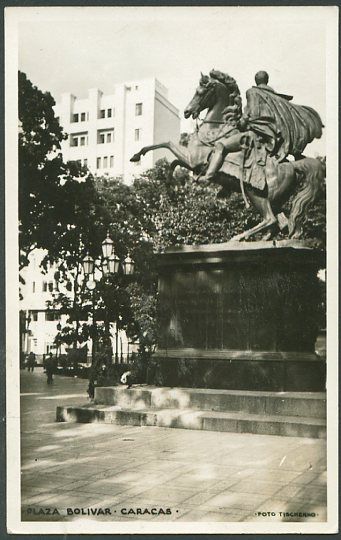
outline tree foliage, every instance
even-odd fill
[[[61,223],[56,211],[59,206],[58,202],[62,198],[60,176],[66,173],[59,150],[61,141],[65,137],[53,111],[54,100],[48,92],[43,93],[30,82],[24,73],[19,72],[19,94],[18,98],[19,120],[19,203],[21,266],[28,264],[27,256],[34,247],[45,247],[49,238],[59,233]]]
[[[95,245],[98,241],[98,227],[92,228],[92,222],[97,219],[101,220],[100,201],[93,178],[86,169],[73,162],[64,163],[60,150],[60,143],[66,138],[52,107],[56,104],[50,93],[41,91],[31,83],[24,73],[19,72],[19,206],[21,267],[28,265],[28,255],[35,248],[47,249],[47,257],[43,264],[62,258],[68,268],[70,264],[69,256],[73,257],[82,243],[82,236],[86,237],[88,243]]]
[[[187,171],[181,169],[174,179],[169,177],[170,167],[166,160],[160,160],[153,169],[149,171],[134,182],[134,191],[144,210],[144,223],[153,239],[156,249],[161,252],[165,247],[173,245],[216,243],[227,241],[234,235],[243,230],[247,226],[252,226],[257,218],[254,212],[246,209],[241,195],[237,193],[231,193],[229,199],[221,199],[217,197],[218,186],[206,183],[195,183]]]

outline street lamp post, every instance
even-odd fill
[[[95,263],[93,258],[87,253],[83,260],[83,268],[86,279],[86,286],[89,291],[95,290],[96,286],[96,282],[89,277],[94,273]],[[95,312],[95,303],[94,292],[93,292],[92,297],[92,364],[94,364],[95,358],[95,347],[97,339],[97,330]]]
[[[131,276],[134,272],[134,263],[129,254],[127,256],[122,263],[114,251],[114,244],[109,235],[109,230],[105,239],[102,243],[102,265],[101,269],[104,276],[110,274],[114,275],[119,273],[121,267],[124,275]],[[87,253],[83,260],[83,268],[86,278],[93,274],[93,280],[87,279],[86,285],[89,290],[94,290],[96,287],[95,272],[95,260]],[[105,316],[104,318],[106,338],[108,339],[108,346],[111,351],[110,328],[110,323],[108,313],[107,305],[105,305]],[[93,311],[92,315],[93,335],[93,343],[92,362],[94,362],[94,351],[95,341],[94,337],[97,337],[95,314],[95,300],[93,294]],[[118,316],[116,322],[116,342],[115,361],[118,362]]]

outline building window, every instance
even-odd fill
[[[142,103],[136,103],[135,106],[135,116],[139,116],[142,115]]]
[[[139,129],[135,129],[135,141],[139,141],[140,139],[141,130]]]
[[[114,130],[109,130],[111,131],[106,130],[104,131],[98,131],[97,134],[97,142],[98,144],[111,143],[114,141]]]
[[[103,168],[107,168],[108,166],[108,157],[106,156],[104,157],[103,158]]]
[[[48,284],[48,288],[49,292],[53,292],[54,288],[54,282],[49,282]]]
[[[101,167],[101,158],[99,157],[97,157],[97,160],[96,165],[97,169],[100,169]]]
[[[71,136],[70,141],[70,146],[73,147],[84,146],[88,144],[88,138],[87,133],[79,133]]]
[[[84,159],[83,162],[83,166],[86,167],[87,167],[88,160],[86,159]]]
[[[81,119],[82,123],[84,121],[86,121],[86,113],[84,112],[82,113],[81,114]]]
[[[59,313],[55,311],[46,311],[45,314],[45,320],[48,321],[55,321],[59,320]]]
[[[103,109],[99,111],[98,119],[99,118],[103,119],[106,118],[111,118],[113,117],[115,113],[115,109],[113,108],[109,108],[107,109]]]
[[[72,115],[72,122],[79,122],[79,115],[80,114],[76,113]]]
[[[35,293],[35,286],[36,284],[33,280],[32,285],[32,292]]]
[[[44,281],[42,285],[42,290],[43,292],[47,292],[48,288],[48,283]]]
[[[113,168],[114,166],[114,157],[112,154],[110,157],[110,168]]]

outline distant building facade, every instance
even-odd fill
[[[55,339],[59,331],[58,326],[65,327],[68,316],[61,313],[52,306],[53,297],[60,292],[72,298],[72,293],[58,282],[55,275],[57,268],[53,265],[49,266],[47,272],[43,274],[40,264],[46,252],[36,249],[29,256],[29,265],[21,272],[24,282],[21,287],[22,299],[20,303],[21,320],[22,324],[20,349],[24,354],[35,353],[37,361],[41,362],[46,355],[51,352],[58,356],[67,352],[67,346],[63,344],[59,346],[56,345]],[[114,357],[118,358],[118,362],[126,362],[131,354],[137,351],[137,345],[130,342],[123,330],[119,330],[116,336],[116,324],[110,323],[110,329],[112,348]],[[89,361],[92,353],[92,342],[90,339],[80,347],[87,347],[87,355]]]
[[[180,124],[179,111],[167,98],[168,91],[156,78],[147,79],[114,85],[112,94],[106,96],[97,88],[89,89],[87,99],[79,99],[70,93],[63,93],[60,102],[55,105],[55,112],[63,129],[70,137],[61,143],[64,161],[78,161],[81,165],[86,165],[93,174],[120,177],[126,182],[130,182],[134,176],[154,166],[156,161],[162,157],[172,156],[168,150],[162,149],[146,154],[138,163],[131,163],[130,159],[141,147],[171,140],[176,141],[180,139]]]
[[[52,301],[53,295],[59,288],[54,276],[55,270],[52,266],[45,275],[43,274],[39,266],[44,254],[43,250],[34,250],[29,256],[30,261],[28,265],[22,272],[24,283],[21,288],[23,298],[20,303],[20,308],[25,320],[25,330],[22,334],[21,350],[26,353],[34,352],[39,359],[50,352],[57,353],[54,339],[58,332],[57,327],[59,322],[64,325],[67,317],[52,310],[48,310],[48,302]],[[64,347],[60,352],[65,352]]]

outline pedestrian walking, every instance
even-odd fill
[[[93,400],[94,398],[94,394],[97,381],[95,379],[91,378],[90,377],[89,384],[87,390],[88,395],[90,400]]]
[[[35,353],[33,353],[32,350],[29,354],[27,362],[28,371],[31,372],[29,371],[33,372],[34,371],[35,363]]]
[[[54,361],[52,353],[49,353],[49,355],[45,361],[45,367],[47,378],[47,384],[52,384],[53,380],[54,362]]]

